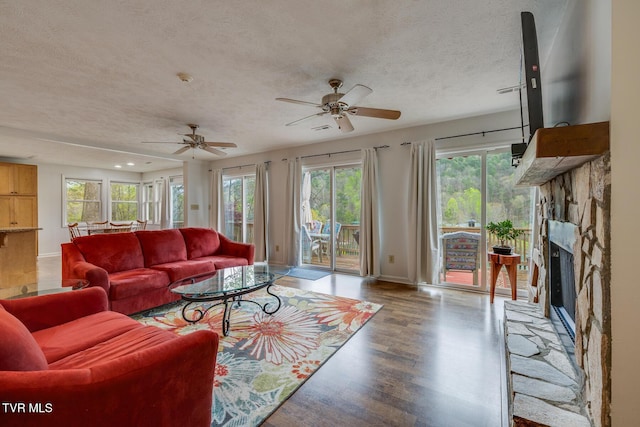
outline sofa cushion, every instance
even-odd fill
[[[165,230],[150,230],[138,231],[135,233],[140,242],[144,256],[145,267],[177,261],[183,261],[187,259],[187,252],[184,239],[178,229],[167,229]]]
[[[209,260],[213,262],[215,266],[216,270],[219,269],[231,267],[244,266],[248,265],[248,260],[245,258],[231,256],[225,255],[216,255],[212,256],[209,256],[196,259],[199,260]]]
[[[83,255],[86,261],[102,268],[110,273],[144,267],[144,260],[140,243],[133,233],[106,233],[76,238],[73,242]]]
[[[198,228],[192,227],[190,228],[183,228],[179,230],[183,235],[187,251],[188,259],[194,259],[215,254],[218,250],[220,246],[220,240],[218,234],[215,230],[204,228]]]
[[[131,270],[118,272],[110,275],[109,278],[110,285],[109,290],[109,299],[112,301],[126,298],[142,294],[152,289],[158,289],[167,287],[171,282],[169,276],[164,272],[159,270],[146,268],[140,268]]]
[[[41,349],[48,363],[52,363],[70,355],[87,349],[133,329],[143,327],[140,323],[120,313],[105,311],[76,319],[60,325],[34,332],[33,337]]]
[[[165,272],[169,277],[172,283],[175,282],[209,273],[213,273],[216,269],[214,260],[205,258],[205,259],[181,261],[155,265],[151,268]]]
[[[155,346],[162,343],[176,339],[178,336],[168,331],[151,326],[141,326],[143,327],[130,330],[112,338],[58,360],[49,366],[50,369],[78,369],[89,368],[102,363],[107,363],[127,355],[136,353],[141,350]]]
[[[0,371],[35,371],[48,369],[47,361],[44,354],[31,334],[24,324],[19,320],[0,306]]]

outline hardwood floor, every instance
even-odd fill
[[[315,281],[285,277],[278,284],[379,303],[385,306],[279,408],[265,421],[264,426],[445,426],[493,427],[504,425],[504,405],[501,319],[503,314],[503,299],[497,296],[494,305],[489,304],[489,295],[424,286],[411,286],[378,281],[354,276],[334,274]],[[60,258],[47,258],[39,261],[40,278],[60,277]]]
[[[498,297],[492,306],[487,295],[429,287],[421,287],[381,282],[348,275],[332,275],[316,281],[285,278],[279,284],[384,304],[383,308],[348,342],[333,356],[262,425],[269,426],[499,426],[503,424],[502,367],[501,339],[502,300]]]

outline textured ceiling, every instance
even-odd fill
[[[385,1],[362,0],[186,1],[7,0],[0,3],[0,157],[28,157],[37,161],[109,168],[127,153],[137,154],[135,171],[181,166],[175,160],[191,159],[191,150],[181,155],[171,155],[181,146],[172,144],[142,144],[141,141],[181,141],[187,123],[197,123],[208,141],[235,142],[239,148],[227,149],[229,157],[517,108],[519,104],[517,94],[498,95],[496,89],[517,85],[520,72],[520,11],[529,10],[535,15],[542,63],[552,43],[566,5],[566,0],[489,0],[478,2],[461,0]],[[352,116],[354,131],[343,135],[329,116],[320,117],[286,128],[284,124],[319,111],[310,106],[275,101],[276,96],[316,102],[332,91],[326,82],[332,77],[344,80],[343,92],[360,83],[374,89],[359,106],[402,110],[402,116],[396,121]],[[181,72],[189,73],[194,81],[185,84],[176,75]],[[195,157],[211,161],[217,157],[199,150]],[[320,131],[311,129],[327,123],[332,128]],[[110,150],[87,149],[81,146],[102,147]]]

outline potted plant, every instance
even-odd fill
[[[487,231],[498,239],[500,245],[493,245],[493,252],[497,254],[508,255],[512,254],[512,247],[507,244],[507,241],[513,240],[525,232],[522,230],[515,229],[511,221],[507,219],[500,222],[490,222],[486,227]]]

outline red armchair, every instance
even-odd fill
[[[81,290],[14,300],[0,300],[0,426],[138,426],[210,426],[213,382],[219,335],[210,331],[197,331],[182,337],[158,328],[143,325],[125,315],[107,310],[109,304],[103,288],[96,287]]]

